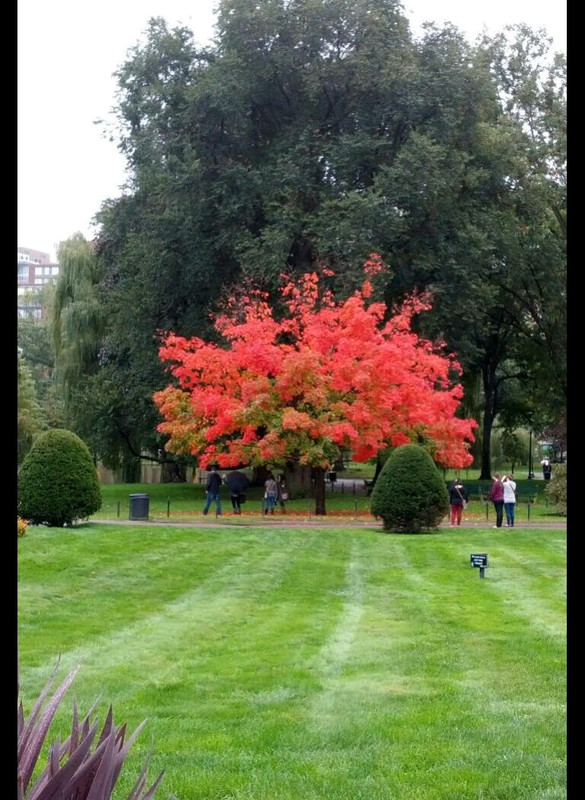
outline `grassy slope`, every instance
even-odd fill
[[[70,530],[31,528],[19,541],[19,652],[22,692],[28,710],[60,654],[62,674],[79,662],[83,666],[59,718],[67,732],[73,695],[84,712],[99,693],[101,720],[111,702],[116,723],[127,722],[131,730],[145,717],[149,723],[132,749],[115,797],[124,798],[148,750],[154,753],[149,775],[166,770],[158,798],[250,800],[454,800],[529,800],[565,798],[566,532],[546,530],[447,530],[437,535],[403,536],[343,529],[180,529],[88,524]],[[471,552],[489,553],[485,580],[468,564]]]

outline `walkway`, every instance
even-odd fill
[[[183,521],[173,519],[161,520],[148,520],[110,519],[92,518],[88,521],[103,524],[158,526],[204,528],[231,527],[235,528],[263,526],[297,528],[314,527],[327,528],[334,527],[359,528],[373,530],[382,530],[382,524],[379,520],[357,519],[349,517],[331,516],[313,516],[304,518],[285,515],[265,517],[252,515],[239,517],[225,514],[221,518],[209,517],[195,520]],[[548,522],[518,521],[515,525],[514,530],[525,529],[554,529],[567,530],[567,519]],[[493,522],[476,520],[462,523],[461,530],[493,527]],[[438,526],[442,529],[451,527],[447,521]],[[502,531],[510,531],[507,527],[503,526]]]

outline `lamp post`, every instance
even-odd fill
[[[530,429],[529,436],[529,445],[528,468],[528,479],[530,480],[534,478],[533,465],[532,441],[532,429]]]

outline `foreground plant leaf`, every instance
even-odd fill
[[[49,697],[58,666],[58,662],[33,707],[29,719],[25,720],[22,699],[18,707],[18,759],[17,800],[110,800],[128,752],[145,725],[146,721],[141,722],[126,741],[127,725],[117,727],[114,723],[112,707],[110,706],[95,748],[91,753],[91,747],[98,730],[97,723],[90,724],[90,717],[97,704],[97,700],[80,723],[77,707],[74,702],[71,734],[63,744],[58,737],[50,747],[47,764],[29,791],[29,784],[37,766],[37,762],[56,712],[79,669],[79,665],[69,673],[51,697]],[[165,772],[160,773],[150,788],[146,788],[148,758],[127,800],[152,800]]]

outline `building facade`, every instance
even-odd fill
[[[41,318],[45,315],[44,300],[44,294],[41,290],[57,281],[60,269],[59,264],[51,262],[49,254],[44,252],[23,247],[18,247],[17,252],[17,311],[19,317]]]

